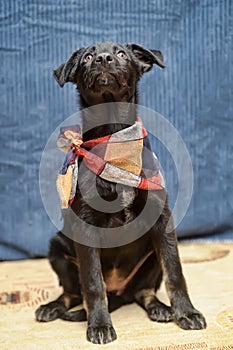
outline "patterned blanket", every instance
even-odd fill
[[[61,128],[57,144],[59,149],[67,154],[65,160],[57,178],[57,188],[60,198],[61,208],[68,208],[72,203],[75,197],[78,178],[78,158],[83,156],[83,161],[88,168],[94,173],[103,179],[117,183],[146,190],[161,190],[165,188],[164,180],[159,168],[159,164],[156,155],[152,152],[148,134],[140,118],[137,118],[136,122],[131,126],[107,136],[102,137],[83,142],[81,129],[79,125]]]

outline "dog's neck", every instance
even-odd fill
[[[88,140],[105,136],[121,130],[134,124],[136,120],[137,110],[136,112],[137,100],[137,95],[136,92],[133,96],[126,101],[122,101],[118,104],[110,95],[106,95],[105,102],[101,100],[100,104],[91,105],[87,105],[84,99],[80,95],[80,107],[82,112],[83,128],[83,142]]]

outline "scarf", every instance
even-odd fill
[[[156,155],[152,152],[147,132],[140,118],[137,118],[135,123],[131,126],[107,136],[102,137],[83,142],[81,127],[77,125],[68,127],[61,127],[60,134],[57,143],[59,149],[66,153],[65,160],[57,178],[57,188],[60,199],[61,208],[64,209],[73,203],[76,193],[76,189],[78,178],[78,158],[83,156],[83,161],[90,170],[102,179],[132,187],[147,190],[161,190],[165,188],[164,180],[159,168],[159,164]]]

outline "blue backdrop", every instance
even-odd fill
[[[1,152],[0,202],[1,206],[0,235],[0,259],[14,259],[46,254],[49,238],[56,232],[56,228],[50,223],[42,204],[39,189],[39,165],[42,152],[48,138],[55,128],[66,118],[77,110],[77,100],[75,88],[70,84],[61,90],[52,77],[52,70],[65,60],[75,49],[100,41],[116,41],[120,43],[135,42],[148,48],[161,50],[164,54],[167,68],[163,70],[156,68],[145,75],[140,83],[140,103],[157,111],[163,115],[176,127],[186,144],[191,156],[195,176],[193,198],[187,214],[179,227],[179,232],[191,231],[204,232],[214,228],[223,232],[220,238],[232,238],[233,193],[232,188],[233,179],[232,172],[233,157],[232,124],[233,115],[232,92],[233,71],[232,66],[233,49],[232,45],[233,21],[232,0],[194,0],[190,1],[174,0],[120,0],[116,1],[102,0],[58,0],[16,1],[0,0],[0,31],[1,79],[0,88]],[[159,156],[163,169],[168,171],[168,186],[171,202],[175,199],[175,190],[171,184],[175,169],[171,170],[168,159],[164,157],[162,150]]]

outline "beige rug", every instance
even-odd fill
[[[186,277],[192,301],[196,307],[203,312],[206,317],[208,325],[207,330],[197,331],[185,331],[180,329],[173,323],[161,324],[150,321],[143,310],[135,304],[123,307],[111,314],[118,338],[115,342],[105,345],[95,345],[86,341],[86,322],[74,323],[58,320],[48,323],[37,323],[34,318],[34,312],[39,304],[46,303],[58,296],[60,292],[55,274],[52,271],[46,259],[26,261],[0,263],[0,350],[26,349],[52,350],[95,349],[113,349],[154,350],[184,350],[195,349],[228,350],[233,349],[233,243],[227,244],[210,244],[180,245],[180,253],[182,258],[184,273]],[[158,292],[160,298],[167,303],[167,297],[163,286]]]

